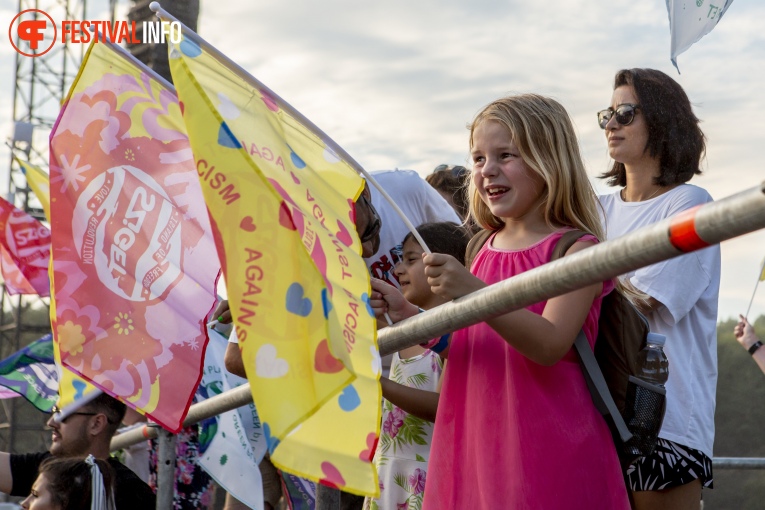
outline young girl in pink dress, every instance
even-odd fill
[[[595,342],[602,297],[613,288],[611,282],[593,285],[455,332],[449,350],[449,369],[445,374],[435,426],[423,508],[427,510],[466,509],[629,509],[628,499],[613,441],[605,421],[593,404],[572,346],[579,331],[583,329],[591,345]],[[567,251],[568,256],[595,244],[602,235],[595,197],[584,170],[573,126],[564,108],[556,101],[536,95],[520,95],[497,100],[483,109],[471,124],[470,143],[473,167],[469,189],[472,215],[481,227],[495,231],[477,255],[469,271],[454,258],[440,253],[422,256],[433,293],[452,300],[549,262],[555,245],[565,231],[575,228],[589,233]],[[372,306],[381,314],[386,310],[393,320],[402,320],[418,311],[396,291],[373,281]]]

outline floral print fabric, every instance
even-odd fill
[[[366,498],[363,510],[421,510],[433,428],[433,424],[409,414],[383,399],[382,431],[374,459],[378,471],[381,495],[378,499]],[[440,356],[430,350],[420,356],[401,360],[398,354],[394,355],[390,372],[392,381],[406,386],[429,391],[436,391],[443,365]]]
[[[202,468],[198,462],[199,440],[197,426],[193,425],[182,429],[176,436],[176,462],[173,510],[207,509],[210,505],[213,493],[212,489],[213,483],[212,479]],[[157,493],[157,477],[158,443],[157,439],[152,439],[150,453],[150,475],[149,486]]]

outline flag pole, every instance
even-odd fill
[[[348,153],[317,126],[264,84],[180,21],[161,7],[159,2],[150,2],[149,8],[163,21],[177,22],[181,25],[183,33],[219,61],[223,63],[228,67],[239,77],[247,82],[256,89],[266,92],[284,111],[304,125],[315,135],[323,141],[327,146],[331,150],[376,188],[395,211],[427,254],[431,253],[427,245],[408,218],[390,196],[374,178]]]
[[[744,316],[748,321],[748,315],[750,311],[758,288],[759,283],[763,278],[764,273],[765,275],[765,260],[764,258],[762,263],[755,287],[749,302],[746,313]]]

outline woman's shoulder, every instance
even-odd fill
[[[699,205],[702,205],[713,201],[711,195],[703,188],[688,183],[677,186],[658,198],[663,199],[659,202],[664,204],[662,208],[665,210],[665,216],[670,216]]]
[[[676,198],[683,198],[701,204],[713,201],[712,197],[707,190],[698,186],[692,184],[684,183],[669,191],[667,195]]]

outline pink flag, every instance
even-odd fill
[[[51,135],[50,178],[55,320],[53,326],[63,363],[107,393],[116,396],[171,431],[179,431],[200,379],[207,337],[205,320],[215,303],[215,284],[220,267],[192,154],[181,118],[181,107],[174,93],[126,55],[107,44],[92,45]]]
[[[0,197],[0,267],[6,288],[10,294],[38,294],[42,296],[50,296],[50,287],[48,275],[48,264],[51,247],[51,239],[50,230],[29,214],[20,210]]]

